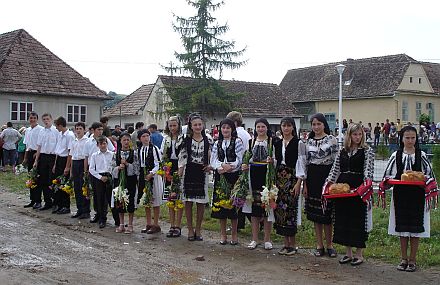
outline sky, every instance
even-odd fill
[[[248,48],[241,60],[248,60],[247,65],[237,70],[224,70],[223,79],[228,79],[279,84],[288,70],[309,66],[343,61],[349,58],[355,59],[404,53],[418,60],[440,63],[440,19],[438,15],[440,0],[413,1],[401,0],[372,0],[368,1],[320,0],[299,1],[295,0],[224,0],[225,5],[213,13],[219,24],[228,24],[230,29],[222,38],[236,41],[236,49]],[[0,34],[23,28],[59,57],[105,92],[113,91],[120,94],[129,94],[144,84],[154,83],[159,75],[168,74],[161,66],[175,61],[174,52],[183,52],[179,34],[172,30],[173,14],[184,17],[195,16],[196,10],[188,5],[186,0],[78,0],[74,1],[46,0],[0,0]]]

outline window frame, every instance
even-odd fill
[[[416,102],[416,109],[415,107],[416,113],[416,120],[418,121],[422,113],[422,102]]]
[[[26,101],[10,101],[10,109],[9,107],[10,121],[13,122],[23,122],[28,120],[28,114],[34,110],[34,102]],[[12,106],[15,102],[17,105],[17,110],[15,111],[12,110]],[[13,112],[17,113],[17,116],[15,120],[13,119],[12,114]],[[22,119],[20,119],[20,113],[24,113],[25,117],[22,121]],[[25,110],[23,111],[21,111],[21,109],[20,105],[23,104],[25,105]],[[31,110],[28,110],[28,104],[31,104]]]
[[[409,117],[408,106],[408,102],[406,101],[402,101],[402,109],[401,107],[402,115],[402,121],[408,121]]]
[[[87,105],[73,104],[66,104],[66,122],[69,123],[76,123],[81,122],[86,123],[87,119]],[[77,107],[77,113],[79,114],[76,114],[77,118],[77,120],[75,120],[75,107]],[[82,112],[82,108],[85,108],[85,112],[83,114]],[[71,107],[71,112],[69,112],[69,107]],[[84,116],[84,121],[80,119]],[[69,113],[71,116],[71,118],[69,118]]]

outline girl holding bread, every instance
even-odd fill
[[[403,271],[412,272],[416,270],[416,258],[420,238],[426,238],[430,236],[430,214],[429,210],[432,202],[435,202],[437,198],[437,186],[431,165],[426,155],[419,147],[417,132],[415,128],[411,126],[405,126],[401,131],[399,136],[400,144],[399,149],[391,155],[386,169],[384,174],[384,178],[380,185],[379,197],[385,202],[385,189],[391,187],[389,179],[401,180],[403,174],[407,171],[411,170],[423,173],[425,180],[424,186],[403,184],[394,185],[392,193],[388,232],[391,235],[395,235],[400,237],[401,252],[401,261],[397,268],[398,270]],[[410,243],[410,254],[408,258],[408,246]]]
[[[372,187],[372,181],[374,170],[374,153],[372,149],[365,144],[365,133],[361,124],[353,124],[348,127],[344,142],[344,146],[338,154],[328,177],[324,190],[325,191],[339,183],[347,183],[351,189],[356,189],[358,196],[333,199],[334,215],[334,231],[333,242],[346,246],[346,255],[338,261],[342,264],[350,263],[354,266],[359,265],[363,262],[363,250],[366,246],[366,242],[368,238],[368,233],[372,228],[372,216],[371,197],[373,192]],[[354,255],[351,247],[356,247],[356,251]]]

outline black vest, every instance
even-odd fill
[[[299,140],[295,138],[292,138],[288,145],[286,146],[285,153],[285,163],[287,167],[295,168],[298,157],[298,146]],[[283,139],[279,139],[274,142],[275,153],[275,157],[277,162],[277,167],[279,167],[280,166],[283,159],[282,155]]]
[[[151,142],[149,145],[147,156],[145,160],[146,168],[147,171],[151,171],[154,167],[154,161],[153,152],[154,146]],[[138,150],[139,163],[141,162],[141,158],[143,154],[141,152],[142,145]]]
[[[217,145],[217,152],[218,160],[222,162],[225,160],[225,155],[227,159],[227,162],[232,162],[236,161],[236,156],[237,158],[235,151],[236,138],[232,137],[234,138],[231,138],[230,143],[226,150],[226,155],[225,152],[222,146],[223,142],[222,140],[218,140]]]
[[[404,166],[402,162],[402,160],[403,150],[399,149],[396,154],[396,164],[397,172],[395,178],[396,179],[400,180],[402,175],[404,171]],[[420,149],[416,149],[415,154],[415,161],[413,165],[412,166],[412,170],[415,171],[422,171],[421,162],[421,151]]]
[[[365,173],[364,172],[365,150],[362,148],[358,149],[356,153],[350,157],[345,149],[346,148],[343,148],[340,153],[340,172],[342,173],[349,172],[353,172],[361,174]]]

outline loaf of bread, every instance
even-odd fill
[[[410,171],[407,171],[401,175],[401,180],[404,181],[425,181],[425,177],[423,173],[422,172],[414,171],[408,170]]]
[[[332,184],[329,189],[329,194],[339,194],[350,193],[350,188],[349,184],[345,183],[334,183],[336,184]]]

